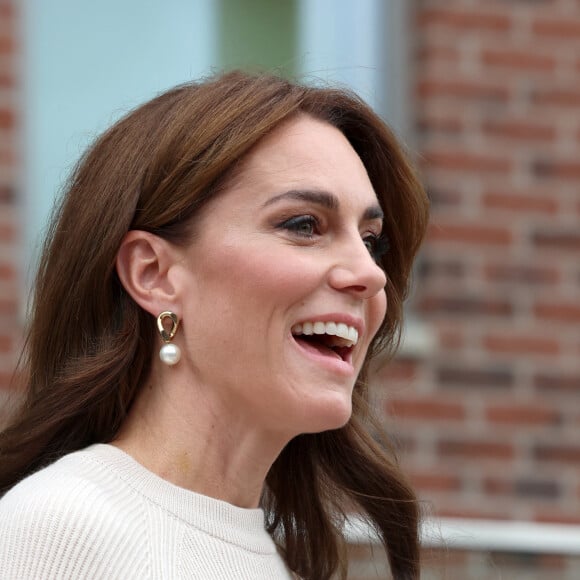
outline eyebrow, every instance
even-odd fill
[[[330,210],[335,210],[339,209],[340,205],[338,198],[333,194],[325,191],[315,190],[290,190],[281,194],[274,196],[265,202],[264,207],[271,205],[279,201],[288,199],[293,200],[310,202]],[[363,214],[363,220],[384,219],[384,213],[378,204],[367,207]]]

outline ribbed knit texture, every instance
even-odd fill
[[[245,509],[180,488],[151,473],[125,453],[114,446],[99,444],[67,456],[20,482],[0,500],[0,578],[12,580],[73,579],[191,579],[208,580],[241,579],[272,580],[292,578],[264,526],[264,512],[259,509]]]

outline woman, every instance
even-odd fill
[[[38,275],[25,366],[28,382],[27,401],[0,440],[0,567],[2,577],[203,578],[300,578],[318,580],[347,574],[342,528],[345,509],[361,509],[381,537],[395,578],[418,578],[418,511],[415,498],[390,453],[370,435],[365,380],[369,363],[378,350],[395,350],[412,262],[426,228],[428,201],[392,134],[364,103],[343,91],[300,86],[278,78],[233,72],[198,84],[180,86],[137,108],[100,137],[77,166],[48,235]]]

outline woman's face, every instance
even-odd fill
[[[350,417],[352,391],[370,342],[386,314],[385,275],[371,253],[380,251],[381,211],[364,165],[341,132],[327,124],[304,115],[279,127],[253,149],[223,193],[207,204],[195,226],[195,237],[173,275],[181,290],[181,324],[176,341],[182,346],[182,371],[206,389],[240,420],[246,420],[257,429],[291,435],[341,427]]]

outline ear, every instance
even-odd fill
[[[140,307],[156,317],[165,310],[171,310],[181,317],[174,287],[169,275],[172,265],[177,261],[177,249],[165,240],[153,234],[139,230],[132,230],[127,233],[122,242],[116,258],[116,269],[120,280],[124,288]]]

